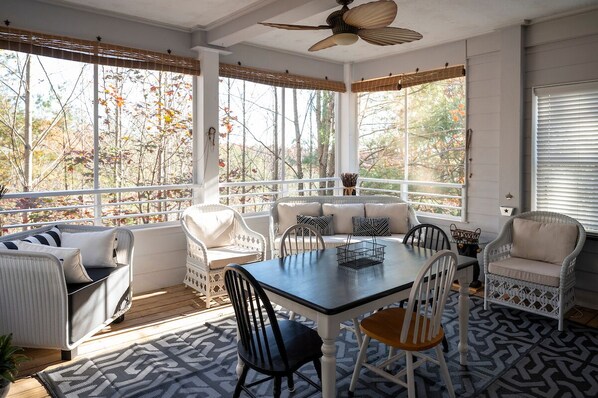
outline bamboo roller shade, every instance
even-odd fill
[[[421,71],[412,73],[408,73],[385,77],[365,80],[353,83],[351,87],[352,92],[392,91],[404,88],[437,81],[451,78],[460,77],[465,75],[465,69],[463,65],[442,68],[426,71]]]
[[[0,48],[15,51],[81,62],[119,67],[156,70],[195,75],[200,75],[200,66],[199,61],[192,58],[178,56],[108,44],[97,41],[82,40],[73,38],[39,33],[7,27],[0,27]]]
[[[265,70],[237,65],[221,63],[219,67],[219,76],[224,77],[233,78],[281,87],[322,90],[326,90],[340,92],[346,92],[346,88],[344,82],[315,78],[299,75]]]

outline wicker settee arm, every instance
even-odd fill
[[[560,276],[561,286],[563,287],[569,284],[574,284],[575,280],[574,274],[574,270],[576,262],[577,257],[581,252],[585,243],[586,238],[586,234],[585,230],[581,224],[578,224],[578,231],[579,234],[574,251],[564,258],[560,272]]]
[[[186,237],[187,243],[187,256],[197,260],[206,266],[208,265],[207,247],[203,242],[194,236],[188,229],[182,219],[181,222],[182,228]]]
[[[236,212],[234,222],[234,244],[236,245],[253,251],[260,252],[263,260],[266,246],[266,241],[263,235],[249,228],[242,216]]]
[[[72,349],[68,336],[68,313],[67,290],[61,263],[55,256],[44,253],[8,250],[0,252],[0,289],[2,296],[0,303],[0,335],[13,332],[14,344],[29,347],[58,347],[64,350]]]
[[[513,240],[512,235],[512,229],[513,219],[509,219],[505,224],[496,239],[486,245],[483,253],[484,273],[488,273],[488,267],[490,263],[504,259],[509,258]]]

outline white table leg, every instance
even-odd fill
[[[322,398],[336,398],[336,347],[335,343],[340,330],[340,325],[338,321],[334,321],[329,317],[323,315],[318,317],[317,323],[318,325],[318,333],[323,341],[322,350],[323,356],[321,360],[322,376]]]
[[[467,354],[469,349],[468,344],[468,330],[469,308],[469,278],[463,277],[459,277],[459,283],[460,287],[459,292],[459,338],[458,349],[460,356],[460,364],[464,366],[467,365]]]

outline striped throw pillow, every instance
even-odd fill
[[[16,241],[6,241],[4,242],[0,242],[0,249],[18,250],[18,246],[16,245]]]
[[[298,224],[307,224],[313,227],[323,236],[334,235],[333,215],[318,216],[298,215],[296,217]]]
[[[51,229],[43,233],[35,235],[30,236],[22,240],[34,244],[40,244],[55,247],[61,247],[61,233],[59,229],[55,226]]]
[[[356,236],[390,236],[390,217],[361,217],[355,216],[352,218],[353,224],[353,234]]]

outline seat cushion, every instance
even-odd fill
[[[228,209],[224,210],[209,212],[205,212],[199,208],[191,207],[185,211],[184,218],[184,223],[191,234],[205,244],[208,249],[215,247],[226,246],[231,245],[233,241],[234,225],[234,212]]]
[[[278,219],[278,233],[282,234],[287,228],[297,223],[297,215],[316,216],[321,216],[321,205],[317,202],[312,203],[280,203],[277,205]]]
[[[225,246],[223,247],[219,247],[208,250],[208,260],[210,269],[220,269],[231,263],[244,264],[249,262],[261,260],[261,253],[253,251],[237,246]]]
[[[324,215],[334,215],[333,220],[334,230],[336,234],[353,234],[353,216],[364,217],[365,212],[363,203],[353,204],[336,204],[324,203],[322,206],[322,211]]]
[[[365,217],[390,217],[390,232],[393,234],[406,234],[409,229],[409,221],[408,203],[365,203]]]
[[[511,256],[532,260],[542,261],[559,265],[563,263],[564,258],[568,255],[573,252],[577,240],[578,232],[578,227],[573,224],[551,223],[543,223],[531,220],[515,218],[513,222],[513,245],[511,251]]]
[[[548,286],[558,287],[560,282],[560,276],[561,266],[546,262],[525,259],[514,257],[495,262],[491,262],[488,267],[489,273],[511,278]]]

